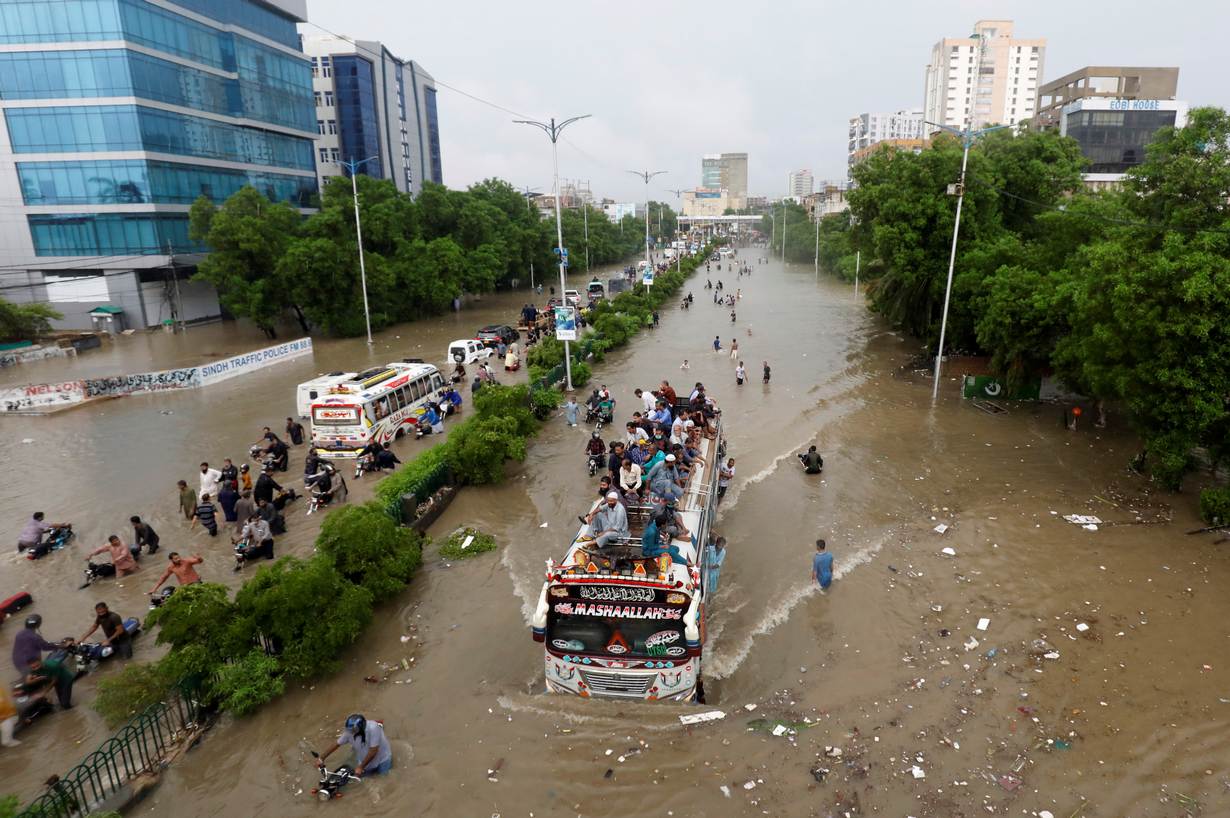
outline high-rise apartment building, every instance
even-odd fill
[[[380,42],[314,35],[303,37],[303,50],[310,57],[316,110],[316,147],[319,176],[322,184],[331,177],[349,175],[339,162],[368,160],[356,172],[392,180],[400,191],[417,194],[425,181],[442,183],[440,144],[434,79],[416,63],[396,57]]]
[[[719,189],[721,186],[721,154],[707,154],[702,156],[702,171],[700,187],[708,189]]]
[[[934,45],[925,73],[924,120],[962,129],[970,122],[975,129],[992,124],[1014,124],[1031,118],[1035,109],[1037,90],[1043,78],[1046,39],[1017,39],[1013,37],[1013,22],[1008,20],[979,20],[971,36],[963,38],[945,38]]]
[[[809,196],[813,193],[814,181],[811,171],[806,169],[801,169],[788,174],[788,182],[787,189],[790,196],[797,198]]]
[[[88,329],[90,310],[106,306],[126,327],[143,328],[164,321],[216,317],[220,311],[213,287],[188,280],[203,248],[188,238],[188,208],[200,196],[217,203],[249,184],[274,200],[298,207],[312,207],[317,191],[313,140],[316,135],[310,63],[301,51],[296,24],[306,18],[305,0],[75,0],[71,2],[0,2],[0,243],[0,282],[9,300],[48,303],[66,317],[57,326]]]
[[[857,162],[855,156],[866,156],[866,150],[876,144],[891,140],[919,140],[925,137],[926,131],[923,124],[923,110],[918,108],[887,113],[862,113],[849,119],[848,138],[848,168],[852,168]]]

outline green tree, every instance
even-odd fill
[[[285,311],[294,307],[289,282],[276,274],[278,263],[299,227],[300,217],[297,211],[283,203],[272,203],[252,186],[244,186],[217,208],[204,196],[199,197],[190,209],[189,235],[192,240],[205,244],[211,251],[199,264],[196,278],[210,282],[218,289],[220,303],[233,315],[250,319],[271,338],[276,337],[275,325]],[[309,328],[300,314],[300,322],[306,332]]]
[[[402,590],[421,563],[421,536],[410,529],[399,527],[380,507],[368,504],[344,507],[328,514],[316,542],[317,551],[350,582],[368,590],[376,602],[387,600]]]
[[[0,340],[6,341],[21,340],[35,340],[51,331],[51,321],[62,319],[63,315],[49,305],[40,303],[18,304],[0,298]]]

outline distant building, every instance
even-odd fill
[[[813,194],[802,198],[801,204],[806,208],[810,218],[813,222],[828,215],[843,212],[849,209],[847,194],[850,189],[849,182],[843,181],[821,181]]]
[[[849,119],[848,138],[848,168],[852,168],[856,163],[853,157],[860,151],[865,158],[867,149],[878,143],[890,140],[915,140],[924,138],[927,132],[923,126],[923,109],[910,109],[887,113],[862,113]]]
[[[745,201],[745,205],[746,209],[755,210],[765,210],[768,206],[768,198],[763,196],[748,196]]]
[[[868,146],[854,151],[848,158],[848,165],[851,180],[854,168],[863,162],[870,156],[879,151],[883,150],[904,151],[916,154],[920,153],[930,144],[930,140],[925,138],[915,138],[913,139],[887,139],[876,142]]]
[[[744,153],[723,153],[721,154],[705,154],[702,159],[701,189],[728,191],[731,200],[740,204],[745,201],[748,188],[748,155]]]
[[[400,191],[415,194],[421,191],[424,180],[443,184],[435,80],[416,63],[395,57],[381,42],[347,39],[330,35],[304,35],[301,42],[311,61],[316,113],[317,170],[322,186],[330,177],[350,175],[338,162],[368,159],[356,172],[393,181]]]
[[[627,216],[634,216],[637,212],[637,207],[636,203],[615,203],[603,203],[602,209],[607,218],[613,222],[618,224]]]
[[[731,207],[729,194],[727,190],[698,188],[699,189],[684,192],[682,198],[682,216],[717,216],[724,215],[726,209]]]
[[[804,197],[812,194],[814,186],[814,181],[811,171],[806,169],[802,169],[789,173],[788,178],[787,189],[790,194],[795,197]]]
[[[1084,175],[1085,182],[1092,187],[1117,185],[1129,169],[1145,160],[1147,146],[1161,128],[1185,126],[1189,104],[1176,99],[1179,68],[1152,68],[1089,66],[1061,77],[1039,88],[1038,113],[1033,126],[1042,129],[1055,129],[1077,141],[1083,154],[1091,163]]]
[[[925,70],[924,120],[962,129],[970,122],[975,129],[994,124],[1015,124],[1033,116],[1038,86],[1042,82],[1046,44],[1046,39],[1017,39],[1013,37],[1013,22],[1009,20],[979,20],[971,37],[942,39],[933,46],[930,61]]]
[[[4,24],[0,28],[0,251],[0,287],[10,301],[47,303],[65,317],[52,323],[63,329],[91,329],[91,311],[111,316],[111,327],[140,329],[166,322],[219,318],[221,311],[213,286],[190,279],[206,248],[189,239],[189,207],[201,195],[218,204],[245,186],[254,186],[269,198],[299,208],[312,207],[317,193],[311,65],[301,50],[296,23],[306,20],[305,0],[156,0],[102,0],[86,2],[1,3]]]

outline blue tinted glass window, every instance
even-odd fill
[[[145,255],[163,254],[170,247],[173,252],[203,252],[206,248],[188,239],[188,214],[141,214],[49,215],[43,214],[27,216],[36,256]]]
[[[374,74],[372,64],[366,59],[356,56],[333,56],[334,80],[342,156],[345,160],[362,160],[373,156],[377,159],[362,165],[358,171],[379,178],[383,176],[380,154],[379,127],[373,78]]]
[[[294,57],[242,38],[235,38],[237,68],[244,109],[249,117],[278,123],[310,131],[316,115],[310,64],[303,58]]]
[[[300,45],[295,20],[273,9],[249,0],[173,0],[177,5],[220,22],[237,25],[281,44],[298,49]]]
[[[203,195],[219,204],[245,185],[252,185],[272,201],[285,202],[297,207],[312,207],[317,186],[315,177],[216,168],[150,160],[101,160],[87,161],[18,163],[17,168],[25,203],[29,205],[120,204],[145,203],[174,204],[190,204]]]
[[[138,106],[120,105],[116,106],[71,106],[29,109],[11,108],[4,111],[14,153],[44,153],[143,150],[307,170],[315,170],[312,140],[197,117]]]
[[[442,185],[442,163],[436,100],[436,89],[428,86],[425,90],[425,100],[431,172],[431,181]]]

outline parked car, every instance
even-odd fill
[[[466,365],[471,364],[490,357],[495,354],[494,350],[478,340],[472,339],[461,339],[452,342],[449,346],[447,356],[450,361]]]
[[[487,325],[479,330],[477,334],[477,340],[490,347],[496,346],[501,340],[506,344],[510,344],[520,338],[519,333],[512,327],[508,325]]]
[[[579,307],[581,304],[581,297],[579,291],[572,289],[568,289],[564,291],[565,303],[572,306]]]

